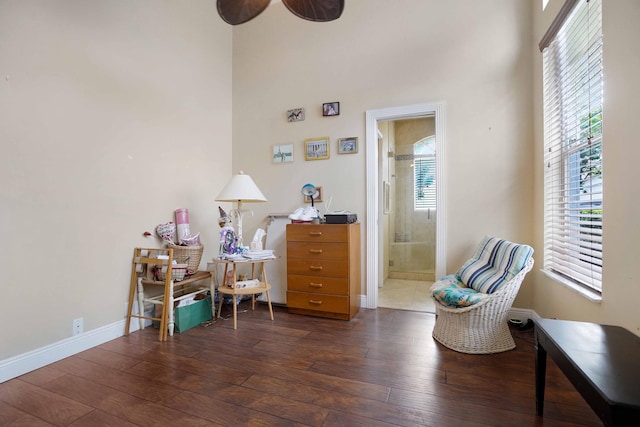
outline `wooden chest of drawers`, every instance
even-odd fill
[[[287,249],[287,305],[289,312],[338,319],[349,320],[359,311],[361,284],[360,232],[360,223],[354,224],[288,224],[286,229]]]

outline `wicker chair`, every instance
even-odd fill
[[[520,272],[498,290],[485,299],[473,305],[458,308],[448,307],[435,300],[436,312],[436,321],[432,337],[448,348],[459,352],[473,354],[486,354],[502,352],[513,349],[516,345],[510,333],[507,320],[509,311],[525,276],[533,267],[534,261],[531,257]]]

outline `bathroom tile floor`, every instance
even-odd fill
[[[421,281],[398,279],[385,279],[383,287],[378,289],[378,306],[381,307],[408,310],[435,313],[435,309],[433,301],[430,296],[429,289],[434,282],[428,281]]]

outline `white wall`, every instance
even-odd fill
[[[637,167],[637,161],[640,157],[640,146],[637,142],[637,105],[640,94],[638,79],[640,72],[640,56],[636,41],[640,39],[640,3],[636,0],[603,1],[604,71],[604,115],[603,138],[604,201],[603,216],[603,289],[601,302],[592,302],[548,278],[537,269],[542,267],[541,262],[532,274],[536,285],[532,301],[533,308],[542,316],[620,325],[640,335],[640,320],[637,303],[640,299],[639,275],[637,265],[640,254],[640,221],[640,203],[637,197],[639,191],[640,173]],[[542,120],[541,53],[534,47],[535,154],[536,174],[534,227],[536,247],[541,249],[543,244],[542,152],[543,136]],[[536,45],[563,4],[564,0],[551,0],[544,13],[537,1],[534,10],[534,41]]]
[[[0,263],[2,274],[0,360],[71,337],[73,319],[83,317],[86,331],[122,320],[128,295],[132,248],[136,246],[156,246],[160,240],[142,237],[144,230],[153,232],[157,224],[172,220],[175,208],[189,208],[192,231],[200,231],[205,247],[203,266],[217,249],[218,232],[216,204],[213,200],[231,174],[231,28],[218,18],[214,1],[161,2],[154,0],[75,1],[71,0],[0,0],[0,182],[0,234],[4,243]]]
[[[233,169],[249,172],[270,201],[252,206],[256,216],[244,220],[248,231],[269,212],[289,212],[301,205],[300,187],[307,182],[323,186],[325,199],[333,195],[332,209],[347,209],[357,213],[365,229],[367,219],[365,185],[365,111],[420,103],[445,102],[447,123],[447,251],[449,269],[454,270],[471,254],[478,241],[487,233],[522,242],[530,242],[533,236],[532,221],[533,156],[531,85],[531,19],[529,2],[459,0],[455,2],[428,0],[348,0],[341,19],[328,23],[315,23],[296,18],[281,4],[273,4],[257,18],[234,29]],[[331,139],[331,156],[328,160],[304,161],[303,139],[328,135]],[[294,163],[272,164],[270,160],[271,144],[295,143]],[[361,150],[355,155],[336,155],[336,139],[349,136],[359,136]],[[321,117],[322,102],[341,101],[341,114],[336,117]],[[306,121],[291,123],[286,121],[286,109],[305,107]]]
[[[154,0],[94,2],[66,0],[0,0],[0,180],[0,232],[6,242],[0,258],[3,295],[0,306],[5,325],[0,332],[0,360],[70,337],[73,318],[84,317],[86,331],[121,320],[128,287],[132,247],[158,243],[141,234],[170,219],[175,208],[190,208],[192,230],[200,231],[206,246],[203,263],[215,253],[218,234],[216,196],[233,172],[243,169],[252,175],[270,202],[253,205],[255,216],[244,219],[248,235],[268,212],[288,212],[303,204],[299,189],[306,181],[325,187],[325,198],[333,194],[333,209],[352,209],[365,223],[365,110],[440,101],[446,102],[447,149],[448,265],[451,271],[467,258],[482,235],[487,233],[534,244],[537,263],[524,285],[515,304],[546,316],[620,324],[638,333],[638,277],[633,263],[640,257],[636,167],[640,146],[635,143],[635,102],[640,96],[635,76],[640,75],[640,62],[634,41],[639,39],[640,4],[633,0],[618,0],[604,4],[605,56],[605,290],[602,304],[593,304],[539,274],[542,263],[542,196],[540,55],[532,51],[563,1],[553,0],[544,15],[537,0],[518,2],[510,0],[441,2],[433,0],[348,0],[341,20],[323,24],[304,21],[290,14],[281,4],[273,4],[255,20],[232,29],[217,17],[214,1],[160,2]],[[327,135],[332,140],[330,160],[304,162],[302,139]],[[296,143],[293,164],[271,164],[271,144]],[[336,155],[336,138],[358,135],[361,149],[355,155]],[[341,116],[321,118],[320,105],[329,101],[341,101]],[[308,119],[297,123],[286,123],[286,109],[305,106]]]

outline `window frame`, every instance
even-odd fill
[[[602,296],[602,227],[603,209],[602,186],[603,180],[602,157],[603,140],[602,127],[603,120],[602,13],[602,0],[567,0],[539,45],[543,54],[544,126],[545,175],[544,180],[544,272],[587,295]]]

